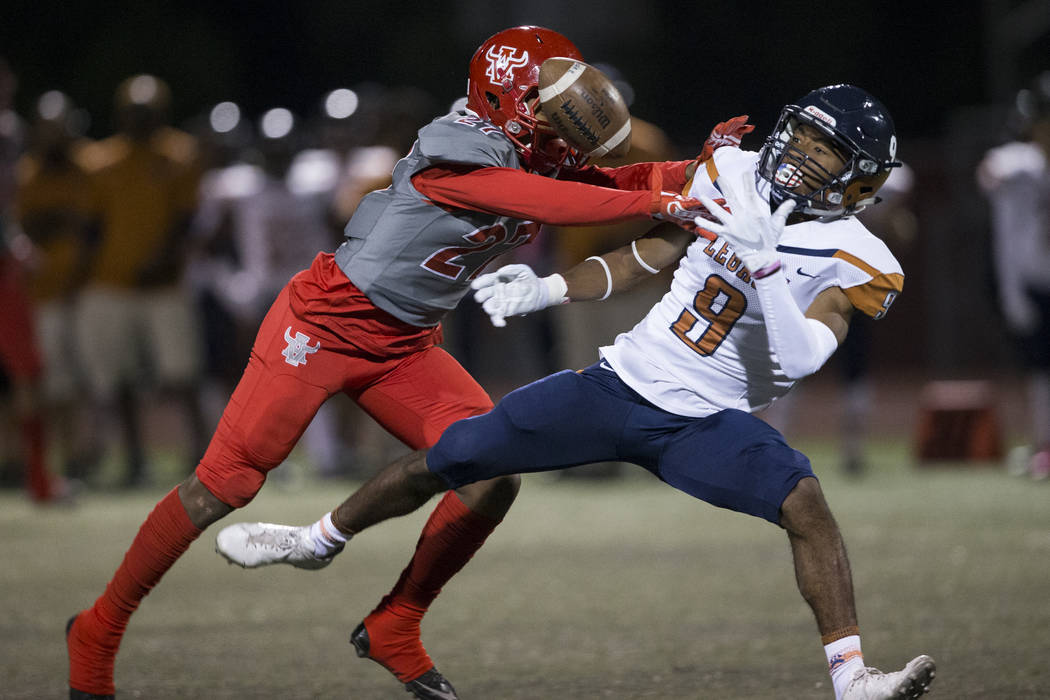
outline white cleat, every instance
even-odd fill
[[[326,556],[316,556],[308,526],[298,527],[267,523],[238,523],[226,527],[219,532],[216,538],[216,551],[231,563],[247,568],[255,568],[272,564],[285,563],[303,569],[320,569],[331,563],[338,551]]]
[[[921,655],[910,661],[902,670],[889,673],[883,673],[873,668],[867,668],[856,672],[852,681],[843,693],[842,700],[907,700],[918,698],[927,692],[935,676],[936,665],[933,659],[926,655]]]

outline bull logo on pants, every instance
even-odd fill
[[[316,353],[320,347],[320,341],[314,346],[309,345],[310,337],[300,332],[296,332],[294,338],[291,334],[291,325],[285,331],[284,338],[288,344],[281,354],[285,357],[286,363],[295,366],[306,364],[306,355]]]

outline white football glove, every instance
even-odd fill
[[[769,204],[758,192],[751,173],[744,173],[738,188],[720,179],[719,183],[730,211],[725,210],[708,197],[700,194],[699,198],[716,221],[697,217],[697,225],[726,238],[753,276],[760,277],[765,269],[769,275],[778,269],[779,258],[776,247],[785,227],[786,220],[797,204],[792,200],[786,200],[771,214]]]
[[[527,264],[510,264],[502,267],[497,271],[479,276],[471,284],[471,288],[475,290],[474,298],[489,316],[493,326],[504,327],[508,316],[521,315],[566,302],[567,285],[562,275],[554,274],[544,278],[538,278],[535,273]]]

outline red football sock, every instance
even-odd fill
[[[47,470],[45,452],[45,441],[43,421],[39,415],[34,415],[22,420],[20,426],[24,455],[26,462],[26,487],[32,499],[36,501],[47,501],[53,496],[51,480]]]
[[[70,665],[70,687],[94,694],[115,694],[113,676],[115,657],[130,617],[141,601],[202,531],[192,524],[177,494],[177,489],[173,489],[158,503],[147,517],[104,593],[96,600],[92,608],[81,612],[69,633],[68,646]]]
[[[453,492],[449,490],[438,504],[424,527],[413,556],[394,587],[364,620],[370,642],[369,656],[384,665],[404,683],[413,680],[434,666],[420,640],[420,623],[423,616],[444,585],[470,560],[500,521],[470,511]]]

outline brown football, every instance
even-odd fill
[[[565,141],[591,158],[606,156],[617,157],[626,155],[630,148],[631,132],[631,120],[628,108],[621,94],[606,75],[592,66],[570,58],[556,57],[545,60],[540,67],[538,84],[540,101],[543,114],[552,126]]]

